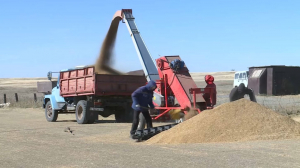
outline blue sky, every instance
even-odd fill
[[[33,1],[0,0],[0,78],[21,77],[45,77],[48,71],[55,71],[80,65],[93,64],[98,56],[102,42],[108,30],[112,17],[117,10],[124,9],[133,9],[133,16],[144,41],[154,59],[166,55],[180,55],[185,62],[191,72],[209,72],[237,70],[244,70],[251,66],[272,65],[289,65],[298,66],[300,62],[300,1],[259,0],[244,1],[238,0],[216,0],[212,1],[194,0],[155,0],[149,1],[133,0],[129,1],[119,0],[102,1],[98,0],[88,0],[84,1],[72,0]],[[120,21],[115,50],[115,68],[122,71],[128,71],[141,69],[141,65],[128,31],[126,25]]]

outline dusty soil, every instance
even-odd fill
[[[176,144],[185,143],[200,143],[223,142],[248,141],[257,140],[263,140],[286,139],[295,138],[300,140],[300,124],[289,117],[280,115],[272,110],[246,99],[242,99],[240,100],[220,105],[214,109],[205,111],[176,126],[171,129],[161,133],[148,140],[149,144],[158,143]]]
[[[187,167],[199,167],[200,164],[203,167],[300,167],[300,151],[295,149],[299,148],[300,144],[300,140],[286,140],[258,141],[234,143],[191,144],[171,145],[136,143],[129,138],[128,132],[131,126],[130,124],[114,123],[114,116],[101,120],[97,124],[80,125],[75,122],[75,115],[59,115],[58,122],[50,123],[46,121],[43,110],[41,107],[43,95],[38,93],[39,102],[31,105],[38,108],[5,108],[0,109],[0,149],[1,147],[0,157],[1,167],[110,167]],[[18,93],[20,102],[14,104],[15,106],[22,107],[31,107],[29,101],[33,99],[33,93],[36,92],[36,81],[48,80],[45,78],[27,78],[23,79],[0,79],[0,103],[3,103],[3,94],[6,93],[9,101],[14,102],[14,93]],[[299,109],[296,102],[300,100],[298,96],[286,96],[282,97],[258,97],[259,104],[271,105],[279,109],[289,109],[287,108]],[[231,73],[216,73],[215,76],[218,94],[217,105],[228,102],[228,95],[233,84],[233,80],[217,80],[224,78]],[[199,73],[199,76],[192,74],[199,88],[206,86],[202,79],[206,73]],[[69,132],[63,132],[67,126],[74,130],[74,135]],[[294,119],[300,121],[299,116],[293,113]],[[163,123],[154,123],[155,127]]]
[[[300,147],[300,140],[255,141],[251,142],[229,143],[193,144],[169,145],[149,145],[143,142],[138,144],[129,138],[130,124],[122,123],[115,123],[109,118],[105,120],[100,120],[97,124],[80,125],[75,122],[75,117],[73,114],[67,115],[58,115],[58,122],[50,123],[45,120],[43,109],[12,109],[0,109],[0,150],[1,148],[0,157],[1,167],[28,167],[32,168],[41,167],[52,167],[56,168],[69,167],[110,167],[114,168],[123,167],[153,167],[170,168],[189,167],[193,168],[204,167],[282,167],[300,167],[300,150],[294,150]],[[64,131],[66,127],[70,127],[74,134]]]

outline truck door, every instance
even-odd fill
[[[53,91],[52,96],[53,94],[57,103],[64,103],[65,101],[65,100],[60,94],[60,73],[58,76],[57,82],[57,86],[53,88]]]

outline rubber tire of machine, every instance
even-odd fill
[[[49,100],[46,104],[45,109],[45,116],[47,121],[50,122],[55,122],[57,120],[58,116],[58,111],[56,110],[54,110],[53,111],[52,106],[50,101]],[[52,116],[50,117],[48,117],[47,112],[48,106],[50,106],[52,110]]]
[[[76,119],[78,124],[87,124],[88,122],[92,122],[88,120],[87,112],[88,114],[87,107],[87,101],[85,100],[81,100],[77,103],[76,110]],[[79,114],[79,109],[81,110],[82,107],[82,111],[80,112],[82,116],[80,120],[78,116],[79,115],[78,112]]]

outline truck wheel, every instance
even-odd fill
[[[133,115],[134,111],[131,107],[127,109],[126,112],[126,120],[127,122],[132,123],[133,121]]]
[[[57,120],[58,116],[58,112],[57,110],[53,110],[52,107],[51,103],[49,100],[46,104],[45,109],[45,116],[47,121],[50,122],[55,122]]]
[[[128,107],[128,108],[123,111],[124,112],[119,112],[115,114],[115,116],[116,122],[120,123],[124,122],[122,123],[129,123],[133,121],[133,109],[130,107]]]
[[[77,103],[76,110],[76,119],[78,124],[86,124],[88,122],[87,111],[87,101],[83,100],[81,100]]]
[[[115,119],[117,123],[120,123],[124,122],[122,113],[118,112],[120,113],[116,113],[115,115]]]
[[[88,124],[92,124],[97,120],[88,120],[87,124],[88,122]]]

